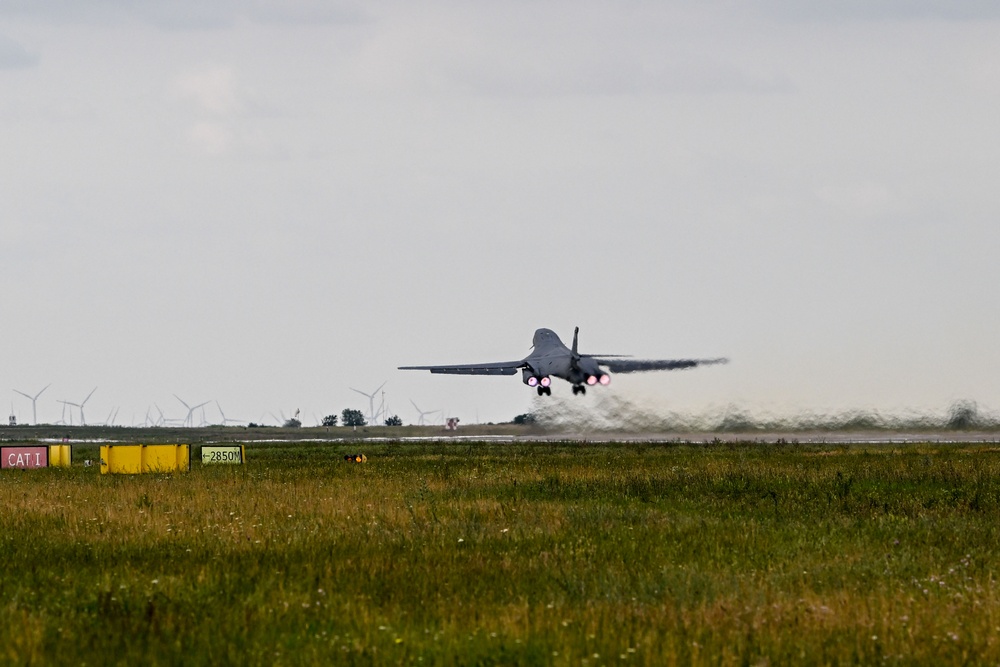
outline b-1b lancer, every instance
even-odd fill
[[[635,359],[620,355],[579,354],[578,349],[578,337],[579,327],[575,327],[572,348],[568,348],[554,331],[544,328],[534,331],[532,354],[521,360],[477,364],[430,366],[403,366],[399,370],[427,370],[431,373],[465,375],[514,375],[521,369],[524,384],[537,389],[538,396],[551,395],[551,377],[561,378],[573,384],[573,394],[586,394],[586,386],[609,385],[611,378],[608,372],[625,373],[685,369],[703,365],[726,363],[726,358],[658,360]]]

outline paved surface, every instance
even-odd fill
[[[239,427],[194,429],[172,428],[159,429],[123,428],[111,429],[91,427],[72,429],[40,426],[28,427],[0,428],[0,442],[18,442],[31,441],[81,443],[120,442],[184,442],[193,444],[215,442],[378,442],[477,441],[500,442],[596,442],[705,443],[719,442],[730,443],[758,442],[762,443],[845,444],[975,443],[1000,444],[1000,430],[979,431],[917,430],[828,431],[664,432],[543,431],[526,428],[472,426],[452,432],[426,427],[389,428],[371,427],[356,432],[338,429],[247,429]]]

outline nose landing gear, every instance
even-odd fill
[[[573,386],[573,395],[582,394],[586,394],[586,387],[581,384],[577,384]]]
[[[551,387],[547,386],[537,385],[537,392],[539,396],[547,395],[551,395]]]

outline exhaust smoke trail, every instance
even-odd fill
[[[954,401],[943,413],[908,410],[893,413],[870,408],[826,412],[802,411],[791,414],[779,414],[764,410],[755,411],[736,405],[710,409],[702,413],[688,413],[668,409],[661,406],[643,405],[618,395],[605,394],[588,401],[555,397],[538,398],[534,400],[531,413],[537,425],[543,428],[588,432],[658,433],[669,432],[714,432],[727,433],[809,431],[983,430],[1000,429],[1000,414],[981,408],[975,401],[965,400]]]

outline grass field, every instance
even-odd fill
[[[0,625],[4,630],[0,661],[15,664],[591,664],[995,664],[1000,661],[1000,528],[1000,451],[991,445],[830,446],[785,444],[689,445],[548,443],[494,444],[422,443],[251,445],[244,467],[202,467],[174,475],[104,476],[86,467],[0,472]],[[368,454],[367,464],[347,464],[341,457],[350,450]],[[84,446],[74,458],[97,457]]]

